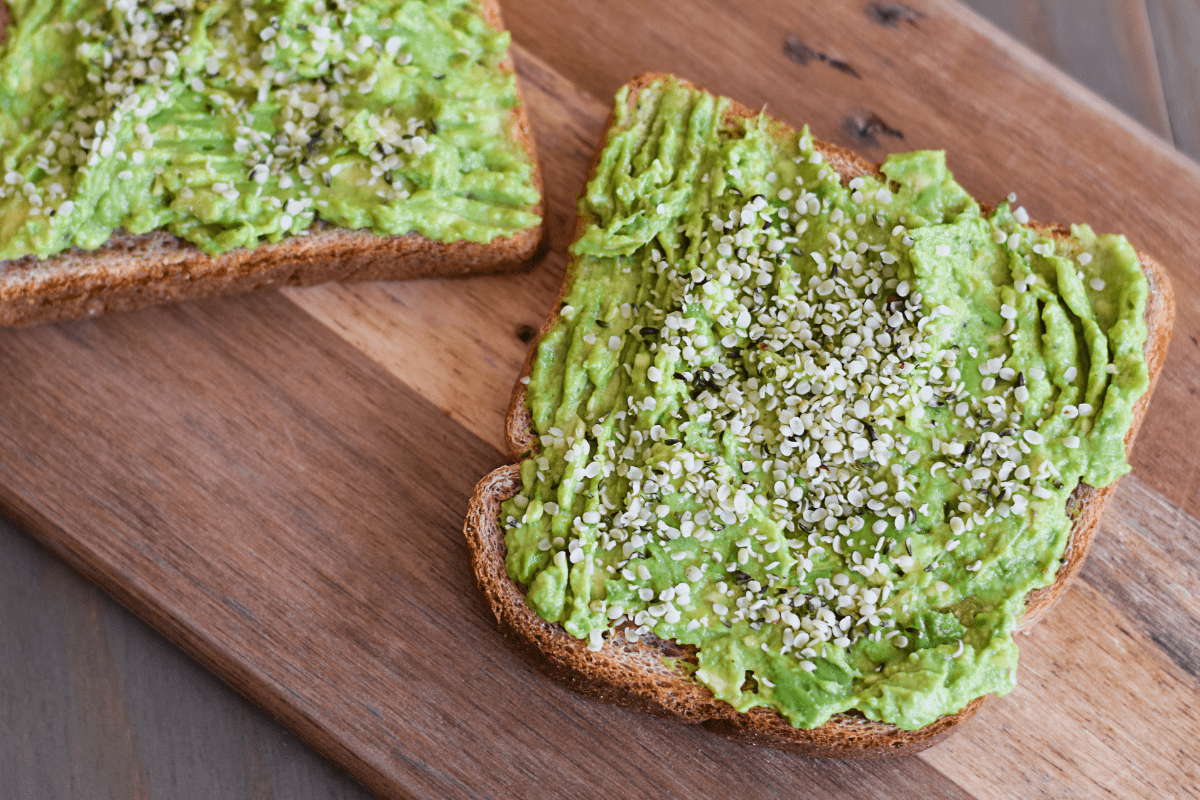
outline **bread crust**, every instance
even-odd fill
[[[871,721],[857,713],[839,714],[815,729],[797,729],[776,711],[760,707],[741,713],[689,679],[685,671],[662,662],[665,657],[695,662],[695,649],[649,635],[632,645],[619,636],[607,640],[600,652],[589,651],[586,642],[572,637],[559,624],[546,622],[529,607],[519,586],[506,574],[504,534],[499,522],[500,504],[520,492],[519,462],[493,471],[475,487],[464,526],[477,583],[486,596],[501,631],[553,677],[588,697],[703,726],[717,733],[750,743],[820,757],[867,759],[910,755],[931,746],[977,712],[986,698],[979,697],[955,714],[947,715],[916,731],[907,731],[887,723]],[[1045,615],[1079,572],[1116,483],[1099,490],[1081,483],[1068,499],[1068,513],[1075,522],[1054,584],[1030,592],[1019,630],[1026,630]],[[1133,407],[1133,423],[1124,440],[1128,458],[1165,360],[1175,314],[1175,298],[1166,272],[1156,261],[1141,253],[1137,254],[1150,288],[1145,316],[1148,330],[1145,352],[1150,384]],[[569,267],[557,302],[529,351],[506,414],[506,442],[511,458],[518,461],[537,449],[523,379],[530,375],[539,340],[555,322],[571,278]],[[815,139],[814,145],[847,181],[859,175],[879,175],[879,168],[850,151]],[[648,72],[630,80],[630,103],[641,89],[669,75]],[[1033,225],[1054,237],[1070,235],[1065,225]],[[728,114],[732,117],[754,117],[757,113],[734,102]],[[613,121],[611,115],[589,171],[589,182]],[[588,220],[577,218],[574,238],[580,235]]]
[[[350,230],[319,221],[305,234],[247,249],[239,249],[212,257],[191,243],[161,230],[139,235],[118,231],[100,248],[92,251],[75,248],[45,259],[32,256],[0,262],[0,325],[19,326],[68,320],[165,303],[248,292],[267,287],[312,285],[330,281],[352,282],[475,275],[514,270],[537,256],[544,246],[545,212],[542,177],[527,113],[517,82],[518,105],[509,113],[508,132],[514,142],[525,151],[532,167],[531,177],[540,199],[529,211],[543,218],[537,225],[487,243],[435,241],[415,233],[386,237],[362,230]],[[497,0],[480,0],[485,21],[497,30],[504,30]],[[5,39],[10,18],[7,5],[0,0],[0,42]],[[499,66],[511,75],[515,70],[510,53]]]

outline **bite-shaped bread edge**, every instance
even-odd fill
[[[0,325],[17,326],[56,322],[168,303],[249,292],[269,287],[314,285],[331,281],[346,282],[468,276],[513,270],[532,260],[544,244],[545,208],[542,177],[527,111],[517,83],[518,103],[509,114],[508,133],[514,143],[524,150],[532,166],[531,178],[540,200],[529,210],[541,218],[539,224],[484,244],[469,241],[441,242],[413,233],[388,237],[318,222],[306,234],[212,257],[191,243],[161,230],[139,235],[118,231],[97,251],[72,249],[45,259],[28,257],[0,262]],[[504,30],[497,0],[481,0],[483,17],[495,30]],[[7,4],[0,0],[0,42],[4,39],[10,19]],[[515,73],[511,52],[500,65],[505,72]]]
[[[864,759],[910,755],[931,746],[977,712],[985,698],[977,698],[955,714],[946,715],[919,730],[909,731],[855,714],[839,714],[815,729],[798,729],[775,711],[760,707],[741,713],[692,680],[684,670],[666,665],[664,658],[694,659],[694,649],[648,635],[633,645],[618,636],[606,641],[602,650],[594,652],[556,623],[547,623],[529,607],[519,586],[506,573],[504,535],[499,522],[500,504],[520,491],[519,463],[497,469],[480,480],[471,499],[465,525],[473,570],[503,633],[558,681],[587,697],[702,726],[717,733],[754,744],[799,752],[809,756]],[[1054,584],[1030,592],[1019,630],[1026,630],[1047,613],[1079,572],[1116,484],[1100,489],[1080,483],[1067,501],[1073,528]],[[1133,407],[1133,423],[1124,440],[1128,458],[1165,360],[1175,314],[1174,294],[1164,268],[1140,251],[1137,257],[1150,285],[1145,315],[1148,331],[1145,353],[1149,376],[1148,388]],[[517,380],[506,416],[505,437],[510,457],[517,462],[537,449],[523,381]],[[880,167],[843,148],[814,139],[814,145],[846,182],[859,175],[878,175]],[[558,299],[528,353],[520,378],[529,377],[540,339],[555,322],[571,278],[568,267]],[[630,80],[630,104],[639,90],[669,75],[647,73]],[[1069,227],[1032,224],[1056,238],[1069,236]],[[588,174],[589,182],[613,121],[610,116]],[[734,102],[728,112],[731,117],[756,117],[755,112]],[[575,239],[590,221],[582,216],[576,220]]]

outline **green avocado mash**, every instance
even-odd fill
[[[0,53],[0,259],[51,255],[72,246],[94,250],[119,228],[138,234],[162,228],[213,254],[305,232],[318,218],[337,226],[388,235],[415,232],[435,240],[485,242],[537,224],[531,209],[538,201],[528,158],[509,133],[510,112],[518,103],[514,76],[501,68],[510,37],[486,24],[477,0],[9,0],[14,22]]]
[[[728,101],[668,81],[641,92],[633,110],[617,95],[614,126],[579,209],[591,223],[573,248],[572,282],[559,319],[540,343],[527,396],[540,449],[521,464],[522,492],[503,506],[508,571],[537,613],[599,649],[617,635],[633,642],[648,634],[697,647],[693,678],[739,710],[766,705],[806,729],[848,710],[914,730],[986,693],[1006,694],[1013,686],[1018,651],[1012,636],[1030,590],[1052,583],[1071,528],[1066,499],[1080,481],[1103,487],[1127,471],[1122,439],[1131,422],[1131,406],[1148,384],[1144,361],[1146,282],[1127,240],[1078,227],[1061,242],[1026,226],[1025,210],[1003,204],[989,216],[954,182],[939,151],[891,156],[883,166],[884,179],[857,177],[845,184],[815,149],[807,129],[797,136],[765,117],[727,122]]]

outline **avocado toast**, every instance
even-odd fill
[[[589,695],[680,718],[753,741],[825,756],[872,757],[920,750],[977,710],[984,694],[1011,689],[1016,652],[1010,634],[1043,614],[1078,570],[1161,368],[1174,312],[1163,270],[1117,238],[1022,223],[1022,209],[982,210],[953,183],[937,153],[892,158],[881,168],[666,76],[647,75],[623,90],[581,207],[562,308],[550,319],[515,391],[506,431],[511,453],[526,463],[493,472],[477,488],[465,526],[477,577],[503,629],[570,685]],[[640,269],[658,289],[641,292],[620,276]]]
[[[343,3],[323,0],[279,6],[247,0],[237,3],[86,3],[70,8],[52,0],[15,1],[0,58],[0,155],[5,163],[0,199],[0,324],[27,324],[275,285],[474,274],[514,267],[534,254],[543,230],[540,173],[495,0]]]

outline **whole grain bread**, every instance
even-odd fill
[[[493,470],[475,487],[464,526],[477,583],[487,598],[501,631],[558,681],[591,698],[681,720],[753,744],[796,751],[809,756],[864,759],[908,755],[929,747],[977,712],[985,698],[979,697],[958,712],[912,732],[853,713],[839,714],[815,729],[797,729],[774,710],[758,707],[742,714],[687,677],[686,672],[665,659],[696,663],[695,649],[649,635],[632,644],[621,635],[606,640],[602,650],[594,652],[555,623],[547,623],[526,604],[522,588],[508,576],[505,566],[506,549],[499,517],[501,503],[520,492],[519,463]],[[1026,596],[1026,613],[1018,629],[1027,629],[1049,610],[1079,572],[1115,484],[1100,490],[1080,483],[1068,500],[1068,513],[1075,522],[1055,582]],[[1139,252],[1139,261],[1151,287],[1145,315],[1149,333],[1145,348],[1150,384],[1133,409],[1134,421],[1124,441],[1129,455],[1166,357],[1175,311],[1174,297],[1167,274],[1157,262]],[[517,461],[538,449],[522,381],[516,382],[506,419],[506,441],[510,457]],[[859,175],[878,175],[879,167],[840,147],[817,141],[815,145],[846,182]],[[630,105],[640,89],[670,76],[644,73],[630,81]],[[758,113],[738,104],[731,104],[728,117],[752,117]],[[520,377],[530,376],[537,343],[533,341]],[[1059,238],[1070,234],[1065,226],[1034,225]],[[540,332],[539,340],[556,320],[559,301]],[[577,238],[591,219],[578,218],[575,231]],[[571,272],[569,268],[559,300],[567,291]]]
[[[75,248],[42,260],[32,256],[0,262],[0,325],[25,325],[68,320],[165,303],[248,292],[267,287],[313,285],[330,281],[344,282],[465,276],[512,270],[533,259],[544,239],[544,222],[488,243],[436,241],[414,233],[385,237],[367,231],[342,229],[318,220],[306,234],[249,249],[238,249],[212,257],[190,243],[161,230],[139,235],[118,231],[100,248],[92,251]],[[524,150],[532,166],[532,180],[541,198],[542,180],[526,110],[522,101],[510,113],[507,132],[516,146]],[[496,30],[504,30],[497,0],[481,0],[484,19]],[[11,19],[7,5],[0,0],[0,43],[4,40]],[[528,210],[544,219],[544,198]],[[505,72],[515,72],[510,54],[500,65]]]

